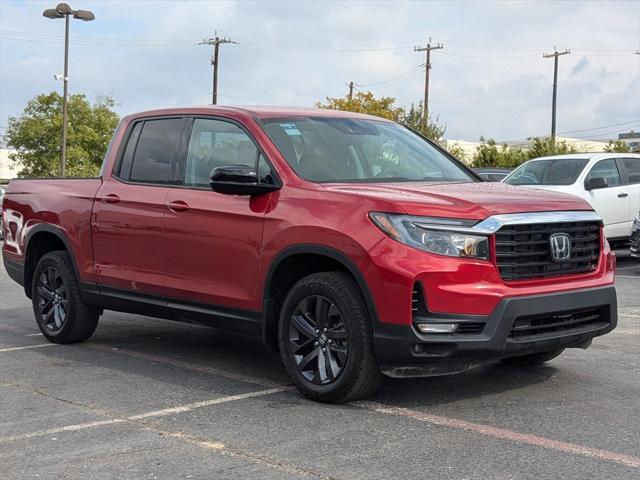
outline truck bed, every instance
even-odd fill
[[[76,259],[79,275],[82,280],[92,281],[92,251],[90,229],[91,214],[95,195],[103,181],[98,178],[68,178],[24,179],[12,180],[9,184],[3,201],[6,226],[5,231],[6,235],[3,251],[5,258],[24,264],[26,244],[37,234],[54,233],[56,229],[63,233],[69,244],[72,256]]]

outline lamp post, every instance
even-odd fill
[[[68,89],[68,61],[69,39],[69,24],[70,16],[85,21],[91,21],[95,19],[94,15],[91,11],[81,10],[72,10],[67,3],[60,3],[53,9],[47,9],[43,12],[43,16],[50,19],[65,19],[65,44],[64,67],[64,73],[62,77],[63,83],[63,115],[62,128],[61,151],[61,162],[60,169],[62,178],[65,174],[66,156],[67,130],[67,111]]]

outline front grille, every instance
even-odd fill
[[[515,280],[545,278],[561,275],[586,273],[596,269],[600,252],[600,223],[596,221],[586,221],[583,222],[549,223],[517,225],[506,225],[500,228],[495,234],[496,246],[496,260],[501,276],[505,280]],[[571,257],[567,260],[562,262],[554,262],[551,257],[549,237],[555,233],[565,233],[570,236],[572,249]]]
[[[600,325],[604,326],[609,323],[608,307],[604,306],[602,307],[594,307],[551,313],[540,314],[521,316],[516,319],[510,332],[509,337],[514,338],[536,336],[552,333],[560,332],[569,334],[571,330],[575,330],[590,326],[596,326]]]

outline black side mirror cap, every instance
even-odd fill
[[[218,193],[230,195],[246,195],[253,196],[272,192],[281,189],[279,185],[264,183],[260,183],[258,175],[254,168],[244,165],[232,165],[228,166],[217,167],[212,170],[209,183],[212,190]]]
[[[585,182],[585,189],[587,190],[591,190],[600,189],[608,187],[608,183],[606,179],[601,177],[594,177]]]

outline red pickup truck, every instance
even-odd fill
[[[97,179],[12,180],[3,202],[4,237],[3,260],[10,277],[25,287],[41,332],[52,342],[71,343],[90,338],[104,309],[205,324],[258,335],[279,354],[294,383],[307,397],[324,402],[342,402],[364,397],[376,389],[382,374],[398,377],[450,374],[498,360],[519,365],[540,364],[571,347],[586,348],[594,338],[616,327],[615,258],[602,232],[602,221],[582,198],[486,182],[437,146],[403,126],[380,118],[343,112],[306,109],[203,107],[152,111],[125,117],[118,127]]]

